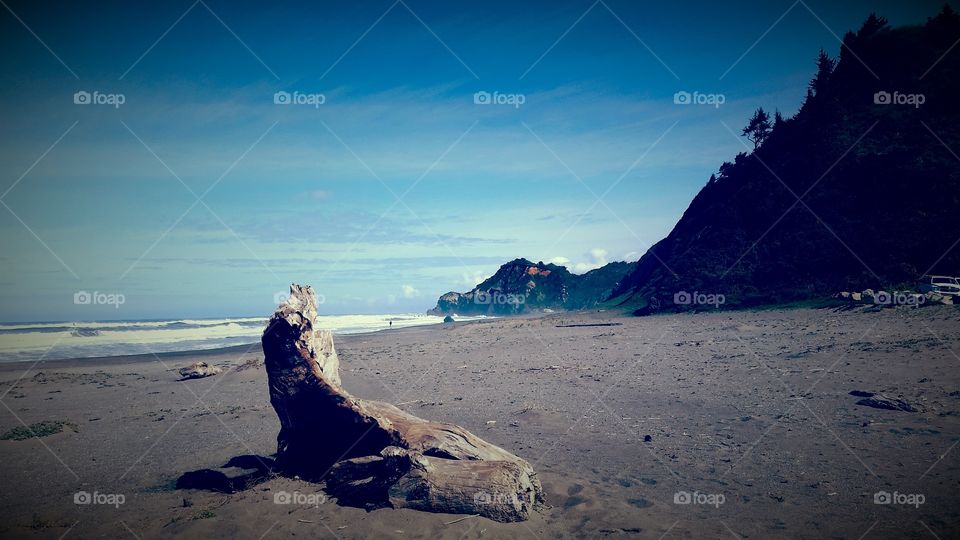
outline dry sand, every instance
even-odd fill
[[[176,478],[185,471],[221,465],[235,455],[273,453],[279,424],[269,402],[263,368],[242,366],[263,357],[258,345],[200,354],[52,362],[0,366],[0,431],[41,420],[68,420],[77,427],[42,439],[0,442],[2,480],[0,536],[56,538],[132,537],[278,538],[294,536],[352,538],[889,538],[959,538],[960,438],[960,310],[948,306],[878,311],[789,310],[671,315],[637,318],[608,313],[562,314],[390,331],[337,339],[344,386],[356,396],[388,401],[425,418],[455,422],[530,461],[540,473],[551,508],[526,523],[505,524],[460,516],[385,509],[369,512],[324,501],[319,486],[279,477],[247,491],[230,495],[172,489]],[[888,411],[857,405],[852,389],[878,392],[916,404],[922,412]],[[199,357],[226,368],[222,375],[179,383],[175,370]],[[124,495],[123,505],[74,504],[77,491]],[[305,504],[274,504],[279,491],[319,495]],[[875,493],[883,491],[916,503],[923,495],[923,505],[874,504]],[[675,495],[682,491],[716,504],[675,504]]]

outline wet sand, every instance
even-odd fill
[[[44,420],[68,421],[77,427],[38,440],[0,441],[3,514],[0,536],[50,538],[136,537],[283,538],[292,536],[330,538],[862,538],[960,537],[960,450],[960,309],[947,306],[879,311],[812,309],[704,313],[635,318],[613,313],[554,314],[538,318],[492,320],[340,337],[337,341],[344,387],[358,397],[390,401],[421,417],[454,422],[530,461],[540,474],[551,507],[527,522],[510,524],[463,516],[385,509],[368,512],[326,500],[318,485],[278,477],[247,491],[229,495],[173,488],[176,478],[185,471],[218,466],[241,454],[272,455],[279,424],[269,402],[259,345],[199,353],[0,365],[0,431]],[[919,412],[892,411],[858,405],[852,390],[874,392],[910,402]],[[175,370],[198,358],[222,366],[223,375],[180,382]],[[96,493],[100,502],[123,500],[122,504],[74,504],[76,492]],[[301,504],[274,504],[277,492],[298,493]],[[874,503],[887,492],[893,504]]]

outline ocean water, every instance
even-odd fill
[[[237,345],[258,343],[268,318],[192,319],[133,321],[22,323],[0,323],[0,362],[12,362],[75,358],[81,358],[213,349]],[[399,328],[442,323],[441,317],[415,313],[380,315],[319,315],[319,328],[332,330],[336,334],[349,334],[370,332],[389,328],[392,321],[394,328]]]

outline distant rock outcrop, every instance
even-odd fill
[[[634,268],[634,263],[614,262],[581,275],[572,274],[563,266],[533,262],[520,258],[502,265],[495,274],[466,293],[449,292],[439,297],[437,306],[429,312],[438,315],[450,314],[469,315],[485,314],[494,315],[512,315],[543,309],[572,310],[590,308],[607,299],[623,277]]]
[[[292,285],[289,299],[276,310],[262,337],[271,402],[280,420],[276,464],[281,473],[313,481],[326,481],[326,490],[342,504],[367,508],[402,507],[435,512],[476,514],[500,521],[522,521],[544,504],[544,493],[531,464],[455,425],[420,419],[386,403],[357,399],[340,387],[339,364],[330,333],[316,329],[316,299],[312,288]]]

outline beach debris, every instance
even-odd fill
[[[935,304],[954,305],[954,299],[951,295],[946,295],[931,291],[926,293],[924,297],[929,304]]]
[[[623,323],[616,322],[614,323],[589,323],[567,324],[555,325],[556,328],[565,328],[588,327],[604,327],[621,326]]]
[[[338,504],[370,509],[388,507],[457,514],[476,514],[505,523],[529,519],[531,512],[544,506],[544,492],[530,463],[456,425],[421,419],[387,403],[357,399],[340,387],[339,366],[330,331],[316,329],[316,297],[312,288],[293,284],[288,299],[275,311],[262,337],[271,403],[280,419],[276,465],[285,476],[297,475],[308,481],[325,480],[327,492],[337,498]]]
[[[264,366],[264,361],[262,357],[257,356],[249,358],[240,364],[235,368],[235,371],[244,371],[248,369],[260,369]]]
[[[202,378],[212,376],[222,372],[222,368],[200,361],[198,361],[187,367],[179,369],[179,373],[183,380]]]
[[[398,407],[401,406],[413,404],[417,403],[421,403],[423,401],[420,399],[416,399],[418,400],[414,400],[400,403],[397,404]]]
[[[910,412],[919,412],[918,406],[913,405],[901,399],[889,397],[878,393],[859,390],[852,390],[848,395],[864,398],[857,401],[855,404],[879,409],[888,410]]]
[[[926,293],[921,293],[907,290],[890,292],[882,290],[865,289],[861,292],[851,292],[843,291],[835,294],[833,298],[869,305],[884,307],[909,306],[914,308],[939,304],[950,305],[954,303],[952,296],[931,291]]]
[[[450,521],[445,523],[445,525],[450,525],[458,523],[478,516],[480,514],[472,514],[474,515],[470,515]]]

